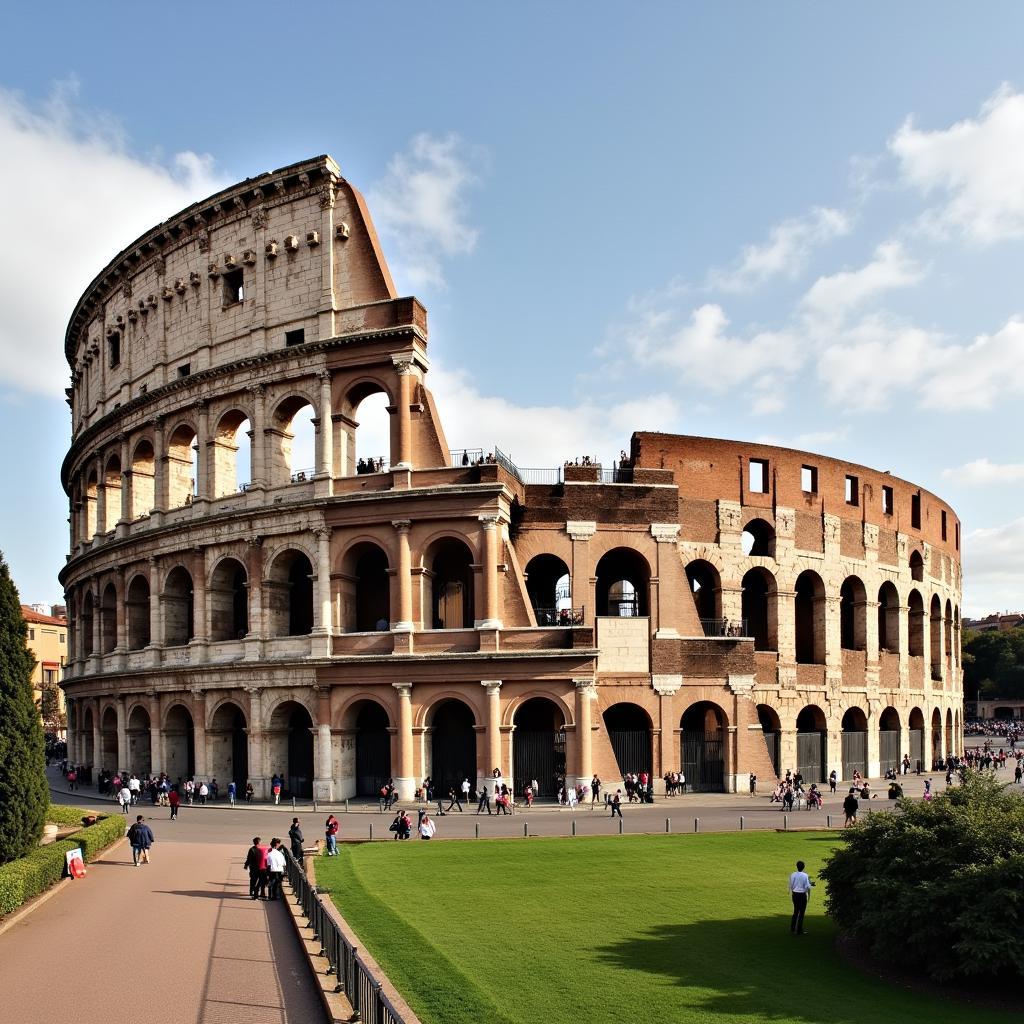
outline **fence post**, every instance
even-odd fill
[[[369,824],[369,838],[371,842],[373,839],[373,824],[371,821]]]
[[[671,818],[666,817],[665,822],[665,830],[667,834],[671,832]]]
[[[739,825],[740,831],[743,831],[745,826],[744,817],[745,816],[740,816],[739,821]]]
[[[350,799],[346,798],[345,803],[345,813],[349,813],[349,800]]]
[[[528,838],[528,822],[524,821],[523,826],[523,834],[524,838]]]
[[[475,824],[475,838],[479,839],[479,822],[478,822],[476,823]]]
[[[826,818],[827,827],[831,829],[831,815],[827,813]]]
[[[621,836],[623,833],[623,820],[620,818],[618,822],[618,832]]]
[[[571,834],[574,838],[577,833],[576,825],[576,821],[574,817],[571,826]]]
[[[293,812],[296,808],[296,797],[294,795],[291,797],[292,807]]]
[[[699,832],[700,819],[696,817],[694,819],[694,832],[697,833]]]
[[[788,814],[784,814],[784,830],[788,830]]]

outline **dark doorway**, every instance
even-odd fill
[[[632,703],[619,703],[604,712],[603,719],[614,752],[621,776],[630,773],[653,772],[652,743],[650,718],[644,709]]]
[[[445,538],[434,546],[428,565],[433,575],[432,584],[432,627],[436,629],[473,628],[475,615],[473,581],[472,554],[464,543],[453,538]]]
[[[513,740],[514,793],[521,795],[534,779],[538,784],[537,797],[554,798],[565,781],[566,761],[564,718],[561,712],[553,702],[544,698],[533,698],[521,705],[515,714]]]
[[[724,738],[725,718],[721,709],[709,702],[699,702],[686,710],[681,719],[681,763],[688,790],[699,792],[725,792],[725,757]]]
[[[855,706],[846,711],[842,720],[841,752],[842,762],[842,779],[847,780],[852,778],[855,771],[865,778],[867,774],[867,723],[865,713]]]
[[[827,744],[826,721],[824,714],[818,706],[807,706],[799,714],[797,720],[797,769],[802,775],[806,783],[826,781],[827,757]]]
[[[388,574],[388,561],[384,551],[374,545],[367,544],[358,555],[355,565],[355,590],[356,632],[366,632],[390,628],[390,580]]]
[[[194,777],[195,773],[195,757],[193,721],[189,712],[182,705],[176,705],[169,710],[165,722],[164,730],[165,770],[172,783]]]
[[[301,704],[291,703],[284,705],[281,709],[287,716],[287,767],[286,784],[289,796],[310,798],[313,792],[314,758],[314,740],[312,719],[307,709]]]
[[[781,724],[777,713],[769,706],[761,704],[757,706],[758,716],[769,757],[771,761],[776,778],[781,778]]]
[[[452,699],[443,702],[434,712],[431,734],[431,772],[436,793],[443,796],[452,788],[461,796],[460,785],[466,777],[475,788],[476,780],[476,737],[473,714],[469,707],[460,701]]]
[[[381,790],[391,778],[391,740],[387,713],[381,705],[368,701],[361,708],[356,719],[356,796],[378,797]]]

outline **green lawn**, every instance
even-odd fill
[[[993,1013],[885,985],[845,965],[834,952],[835,928],[823,914],[821,885],[808,912],[808,934],[801,938],[789,935],[787,878],[797,857],[805,860],[813,877],[836,840],[830,834],[740,834],[396,843],[342,845],[338,858],[317,860],[318,883],[328,888],[353,927],[425,1024],[594,1024],[627,1021],[850,1024],[970,1024],[992,1021]],[[1001,1012],[1000,1020],[1023,1018]]]

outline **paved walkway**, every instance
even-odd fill
[[[130,848],[124,844],[89,866],[87,876],[70,884],[33,913],[0,936],[3,1020],[41,1023],[62,1017],[80,1024],[102,1024],[135,1019],[151,1024],[325,1024],[316,982],[304,958],[285,904],[250,901],[242,859],[252,836],[244,824],[216,840],[200,822],[169,822],[162,817],[151,820],[156,838],[150,866],[133,867]]]

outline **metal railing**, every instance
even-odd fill
[[[563,627],[580,626],[584,625],[585,610],[583,606],[577,608],[533,608],[538,626],[552,626]]]
[[[749,636],[747,619],[711,618],[700,618],[704,636],[709,637],[720,637],[737,638]]]
[[[449,466],[454,467],[476,465],[484,463],[485,459],[485,454],[483,449],[470,449],[465,449],[449,450]]]
[[[306,482],[312,480],[315,474],[315,468],[311,468],[307,469],[302,469],[292,472],[290,477],[291,483],[297,483]]]
[[[525,484],[556,485],[563,483],[562,468],[519,468],[519,479]]]
[[[406,1024],[405,1020],[383,991],[381,983],[369,970],[358,953],[358,949],[349,942],[324,904],[324,899],[308,879],[303,869],[286,848],[287,873],[288,880],[296,899],[313,932],[313,940],[320,942],[320,953],[328,962],[328,974],[335,978],[335,992],[346,995],[356,1015],[351,1019],[380,1024]]]
[[[612,469],[604,469],[603,467],[600,471],[600,479],[601,483],[629,484],[633,483],[633,467],[617,467]]]

